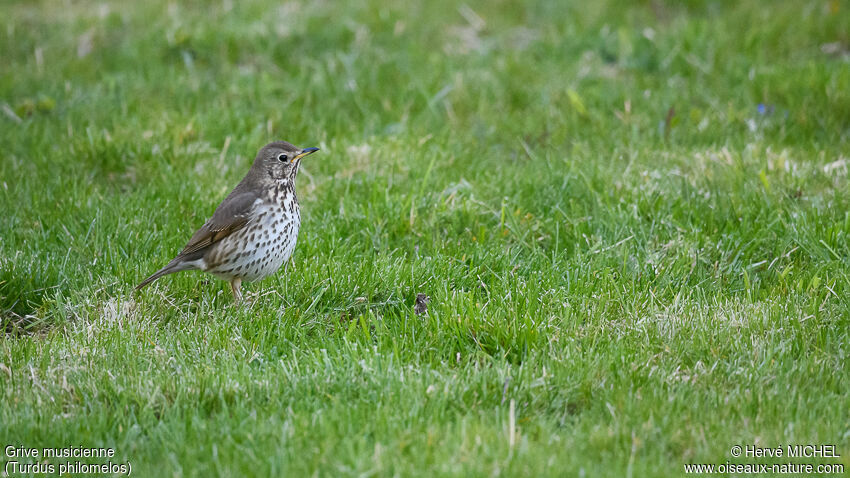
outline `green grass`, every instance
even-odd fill
[[[137,2],[4,2],[0,19],[0,318],[0,444],[34,447],[108,446],[140,476],[559,476],[681,476],[684,463],[726,463],[731,445],[837,444],[842,459],[814,461],[850,465],[850,184],[850,7],[841,1],[689,2],[436,1],[413,4],[363,0],[358,2]],[[253,307],[234,307],[227,284],[193,272],[170,276],[138,294],[132,286],[167,262],[243,175],[258,148],[276,138],[323,149],[305,162],[298,184],[304,222],[290,271],[249,286]],[[428,316],[412,315],[417,292],[432,296]]]

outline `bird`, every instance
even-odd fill
[[[301,160],[320,149],[313,147],[300,149],[285,141],[274,141],[259,150],[247,174],[218,206],[211,217],[194,233],[180,253],[165,266],[142,281],[135,289],[139,290],[163,276],[181,271],[200,270],[229,282],[236,303],[242,302],[241,283],[261,280],[277,272],[291,257],[295,248],[301,222],[300,208],[296,194],[295,183]]]

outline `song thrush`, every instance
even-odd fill
[[[300,210],[295,191],[295,180],[302,158],[318,150],[314,148],[300,149],[284,141],[268,143],[258,153],[248,173],[236,187],[222,202],[208,221],[196,231],[182,251],[164,267],[140,283],[135,289],[139,290],[164,275],[187,270],[202,270],[229,282],[235,299],[241,301],[241,283],[260,280],[276,272],[292,256],[300,226]]]

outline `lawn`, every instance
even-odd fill
[[[136,476],[682,476],[686,463],[777,463],[729,454],[731,446],[835,445],[839,457],[795,461],[850,466],[850,5],[840,1],[584,1],[270,2],[264,1],[156,2],[6,1],[0,5],[0,421],[0,476],[9,476],[9,461],[58,464],[67,460],[16,458],[5,447],[110,447],[116,456],[81,461],[130,463]],[[304,223],[288,270],[245,287],[252,303],[234,306],[228,284],[197,272],[167,276],[139,293],[132,287],[173,257],[245,173],[258,149],[276,138],[322,149],[305,160],[297,182]],[[415,315],[412,307],[419,292],[431,296],[427,314]]]

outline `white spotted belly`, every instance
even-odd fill
[[[262,205],[253,220],[240,230],[222,240],[206,261],[209,266],[206,271],[227,281],[237,278],[250,282],[260,280],[277,272],[284,263],[290,259],[295,248],[300,225],[300,214],[296,211],[287,211],[279,205]]]

